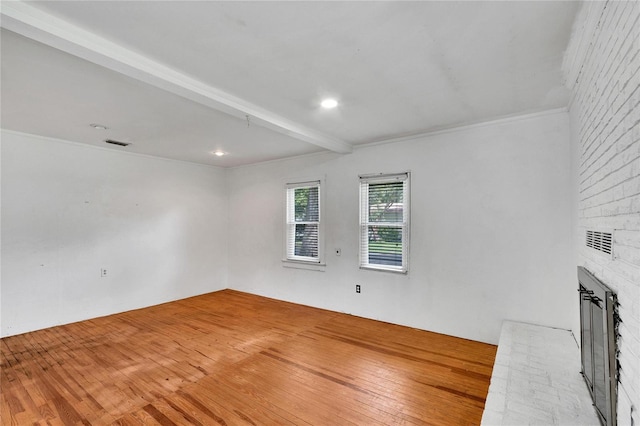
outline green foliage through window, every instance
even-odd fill
[[[318,183],[313,183],[308,186],[304,185],[291,187],[287,188],[287,259],[319,262],[319,257],[320,205],[319,192],[320,187]]]
[[[407,258],[408,214],[408,174],[402,174],[385,177],[361,180],[361,210],[360,223],[361,227],[360,250],[360,265],[369,268],[391,270],[406,271]]]

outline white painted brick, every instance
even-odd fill
[[[625,197],[628,197],[640,195],[640,175],[637,175],[622,183],[622,187],[623,191]]]
[[[606,277],[601,279],[610,285],[608,286],[618,293],[618,299],[621,305],[628,306],[634,303],[623,296],[627,293],[627,289],[635,283],[640,282],[640,272],[637,267],[629,264],[623,261],[614,261],[602,262],[601,259],[597,259],[602,272],[598,277]],[[624,322],[630,323],[635,321],[634,317],[624,319]],[[595,268],[595,263],[590,264]]]
[[[585,229],[608,229],[632,231],[640,229],[637,225],[640,224],[640,215],[621,215],[604,219],[599,217],[590,219],[585,217],[581,219],[581,224],[577,232],[580,237],[580,244],[584,247],[585,239]]]
[[[482,425],[567,425],[571,424],[590,425],[598,425],[599,421],[591,405],[591,401],[588,391],[580,373],[579,350],[572,335],[569,331],[505,321],[502,330],[484,414],[482,420]]]
[[[502,425],[502,420],[504,416],[503,411],[497,411],[489,410],[485,408],[482,417],[481,423],[485,425],[491,426],[496,425]]]
[[[625,373],[621,375],[620,380],[620,384],[625,387],[630,395],[637,395],[640,388],[639,378],[640,372],[637,365],[633,362],[625,363],[627,369],[622,371]]]
[[[598,189],[602,187],[607,188],[600,192],[584,198],[582,201],[582,205],[585,207],[591,207],[607,205],[616,200],[615,196],[614,191],[615,186],[601,184],[602,185],[597,185]]]
[[[630,212],[635,213],[639,213],[640,211],[640,197],[634,196],[636,197],[632,197],[631,200]]]
[[[619,343],[620,347],[624,347],[625,353],[621,354],[621,359],[631,361],[640,356],[640,338],[638,334],[640,330],[640,322],[633,322],[629,321],[620,325],[619,329],[621,336]],[[631,368],[635,370],[640,370],[640,365],[635,361],[636,365]],[[624,311],[627,307],[621,307],[619,308]]]
[[[614,244],[620,244],[632,247],[640,248],[640,230],[629,230],[619,229],[614,232],[613,238],[614,240]]]
[[[548,425],[559,424],[554,421],[553,414],[553,410],[542,408],[534,407],[524,401],[514,401],[512,400],[507,402],[504,420],[503,424],[514,424],[544,424]]]
[[[611,216],[623,214],[640,213],[640,204],[638,204],[634,198],[630,198],[611,202],[606,204],[601,207],[601,216]]]
[[[614,255],[616,260],[620,260],[628,262],[634,265],[640,266],[640,251],[636,247],[632,247],[621,245],[616,245],[615,248]]]
[[[613,194],[614,200],[619,200],[625,198],[625,194],[622,186],[618,185],[613,188]]]
[[[635,406],[634,423],[640,426],[640,297],[640,1],[618,1],[604,4],[597,21],[597,26],[590,28],[583,24],[571,43],[580,38],[589,46],[583,62],[574,65],[581,71],[574,89],[574,99],[571,109],[576,131],[572,136],[580,150],[578,154],[580,199],[578,204],[579,262],[616,291],[620,303],[619,312],[622,322],[620,326],[620,394],[618,424],[623,425],[631,424],[631,407]],[[614,229],[614,260],[584,247],[581,236],[586,229]]]
[[[637,138],[634,142],[633,137],[632,131],[628,132],[620,139],[616,145],[618,153],[620,153],[616,156],[621,158],[621,162],[625,164],[637,164],[640,160],[640,144]],[[640,124],[635,128],[640,129]],[[638,136],[640,137],[640,133]]]
[[[623,426],[631,426],[632,422],[631,418],[632,404],[631,400],[625,392],[619,392],[618,408],[618,425]],[[637,416],[633,424],[637,424]]]
[[[507,379],[509,370],[507,366],[505,365],[501,365],[496,363],[493,368],[492,375],[492,382],[494,378],[497,379]]]
[[[581,176],[581,183],[583,188],[587,188],[600,180],[603,175],[607,175],[621,167],[625,163],[619,163],[612,161],[615,157],[617,153],[628,148],[633,143],[633,139],[630,138],[632,133],[633,127],[626,125],[623,118],[620,118],[610,130],[615,137],[600,139],[601,152],[593,157],[590,163],[585,163],[583,173]]]

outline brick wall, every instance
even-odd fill
[[[584,266],[618,293],[621,322],[620,326],[619,357],[621,369],[618,390],[618,425],[640,425],[640,126],[640,1],[585,2],[574,26],[574,32],[565,59],[564,69],[568,87],[573,91],[570,109],[574,155],[577,217],[576,238],[578,264]],[[613,257],[604,255],[585,246],[585,234],[587,230],[613,230]]]

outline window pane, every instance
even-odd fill
[[[369,210],[369,222],[392,222],[403,223],[403,182],[389,182],[391,183],[369,184],[368,202]]]
[[[296,222],[315,222],[319,221],[318,187],[295,188],[294,213],[295,211],[294,217]]]
[[[402,227],[373,226],[368,226],[368,262],[372,264],[402,266]]]
[[[360,176],[360,268],[373,269],[406,273],[408,269],[409,207],[409,173],[396,174]]]
[[[318,257],[318,224],[295,224],[295,230],[294,253],[297,256],[314,257]]]

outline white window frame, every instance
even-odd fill
[[[296,179],[285,180],[284,203],[285,208],[284,221],[283,267],[324,271],[325,264],[324,231],[324,177],[312,177],[314,178]],[[293,204],[290,204],[290,195],[295,188],[313,187],[318,186],[318,206],[319,210],[318,225],[318,257],[298,256],[292,253],[294,248],[289,243],[295,239],[291,237],[291,232],[295,232],[295,223],[302,223],[293,221]]]
[[[360,203],[359,226],[360,230],[359,235],[359,268],[364,269],[400,273],[404,274],[408,273],[409,266],[410,228],[410,172],[405,172],[401,173],[366,175],[359,175],[360,183]],[[370,222],[368,217],[369,213],[369,185],[374,184],[399,182],[403,181],[403,218],[402,222],[385,223],[386,222]],[[400,266],[369,263],[369,238],[368,236],[369,226],[377,225],[398,227],[402,229],[402,245],[401,249],[402,261]]]

